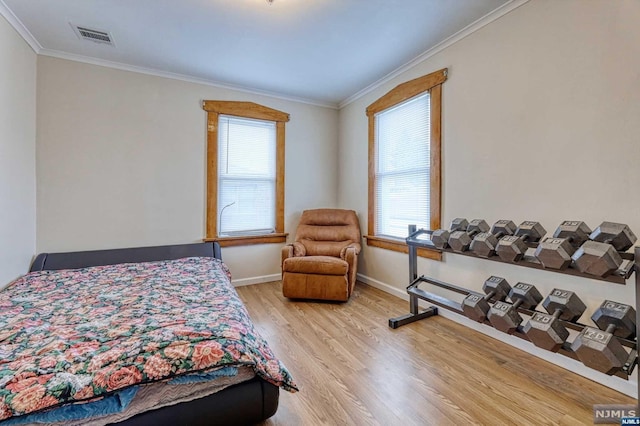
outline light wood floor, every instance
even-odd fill
[[[276,354],[289,369],[301,390],[296,395],[281,390],[279,411],[263,425],[412,425],[475,424],[492,425],[593,424],[593,404],[635,404],[635,400],[442,317],[434,317],[392,330],[387,325],[388,318],[408,313],[408,302],[359,282],[349,302],[344,304],[290,301],[282,296],[280,281],[237,288],[254,322]]]

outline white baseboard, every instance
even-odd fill
[[[281,279],[281,274],[276,274],[262,276],[245,278],[241,279],[232,280],[232,285],[235,287],[264,283],[278,281]]]
[[[526,341],[517,337],[502,333],[484,324],[480,324],[454,312],[444,309],[438,309],[438,314],[446,318],[480,332],[563,368],[634,398],[638,398],[637,385],[637,374],[638,366],[632,376],[632,380],[625,380],[618,377],[608,376],[591,369],[576,360],[541,349]],[[410,296],[403,290],[359,273],[357,274],[358,280],[395,296],[408,301]],[[427,306],[428,302],[420,301],[420,306]],[[407,312],[399,313],[398,317],[408,312],[408,305]]]

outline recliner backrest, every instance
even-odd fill
[[[358,218],[354,210],[332,209],[315,209],[313,210],[306,210],[302,213],[299,225],[296,232],[295,241],[299,242],[305,246],[306,254],[310,256],[321,255],[339,257],[342,249],[346,246],[352,243],[360,244],[361,237]]]

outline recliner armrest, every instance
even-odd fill
[[[299,257],[306,256],[306,248],[302,243],[298,242],[294,242],[293,244],[292,242],[293,250],[293,256],[295,257]]]
[[[346,259],[347,255],[347,252],[351,250],[354,251],[354,254],[357,255],[360,253],[361,249],[361,245],[358,243],[350,243],[350,244],[342,248],[340,252],[340,258],[344,260],[348,260]]]
[[[348,286],[348,295],[350,296],[353,291],[355,284],[356,280],[358,257],[360,250],[360,244],[353,243],[341,250],[341,258],[347,262],[348,266],[347,276]]]
[[[286,244],[288,245],[283,246],[281,252],[281,266],[283,265],[285,260],[288,258],[293,257],[293,246],[290,244]]]
[[[281,253],[281,263],[283,264],[286,259],[292,257],[297,257],[306,256],[306,250],[304,245],[298,242],[293,242],[295,243],[288,244],[283,247]]]

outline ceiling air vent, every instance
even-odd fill
[[[106,31],[102,30],[87,28],[89,27],[75,25],[70,23],[74,31],[79,38],[83,40],[93,41],[94,42],[114,46],[113,39],[110,33]]]

